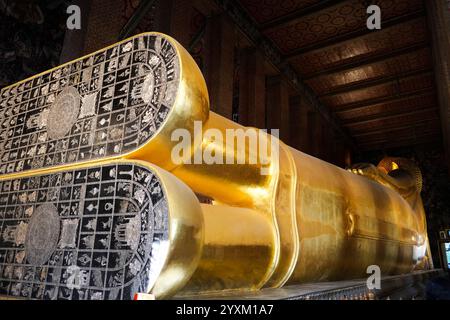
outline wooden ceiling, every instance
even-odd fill
[[[325,0],[239,0],[241,5],[253,19],[261,33],[274,43],[285,58],[314,92],[322,103],[338,116],[342,124],[350,133],[362,150],[375,150],[424,144],[441,141],[440,123],[435,86],[429,30],[427,24],[424,0],[376,0],[372,1],[356,0],[333,1]],[[382,29],[373,31],[366,29],[366,9],[369,4],[376,4],[380,6],[382,15]]]

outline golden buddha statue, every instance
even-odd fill
[[[207,88],[201,72],[188,52],[174,38],[158,33],[144,33],[5,88],[0,93],[0,183],[6,195],[0,201],[0,222],[0,246],[0,295],[40,299],[60,298],[73,299],[131,299],[134,293],[150,293],[159,299],[176,294],[198,294],[221,291],[244,291],[304,282],[359,278],[365,276],[368,265],[378,265],[384,275],[410,272],[424,263],[428,243],[420,191],[399,175],[384,173],[379,169],[347,171],[291,148],[274,136],[262,130],[243,127],[210,111]],[[40,285],[30,285],[26,280],[27,271],[29,277],[40,278]],[[208,198],[210,203],[200,205],[194,193]],[[54,230],[46,237],[38,236],[43,230]],[[93,262],[84,268],[83,261]]]

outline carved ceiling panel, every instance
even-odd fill
[[[340,72],[319,76],[306,81],[306,82],[315,92],[319,96],[324,94],[331,90],[344,86],[360,83],[369,80],[373,80],[400,75],[413,71],[430,69],[432,67],[431,52],[430,48],[422,48],[422,49],[393,57],[375,63],[363,65]]]
[[[439,134],[439,125],[438,121],[434,119],[434,120],[425,121],[418,125],[409,126],[400,128],[391,129],[384,131],[369,132],[361,135],[357,135],[356,138],[359,143],[376,143],[385,140],[391,140],[405,138],[414,138],[418,136],[428,135],[435,134]]]
[[[422,76],[408,77],[404,78],[399,81],[399,92],[400,94],[404,94],[414,92],[425,89],[432,88],[434,87],[435,82],[434,75],[431,73],[426,73],[428,74]]]
[[[303,9],[309,6],[314,5],[322,0],[240,0],[241,5],[245,8],[252,17],[260,24],[268,22],[281,17],[285,15],[289,14],[297,10]]]
[[[323,97],[319,99],[326,105],[334,109],[345,109],[351,107],[358,103],[363,103],[374,99],[390,97],[391,96],[394,98],[398,95],[410,94],[414,92],[431,89],[434,87],[434,81],[433,74],[427,72],[426,74],[401,78],[400,80],[392,81],[360,89]]]
[[[311,51],[294,57],[290,59],[290,63],[295,67],[297,71],[305,77],[309,77],[313,74],[324,70],[351,63],[356,63],[365,59],[382,54],[387,54],[395,50],[420,44],[426,43],[427,39],[427,27],[425,18],[418,18],[402,24],[396,25],[362,36],[327,47]]]
[[[337,112],[337,114],[343,123],[346,123],[354,121],[358,121],[364,118],[379,116],[383,116],[391,114],[395,114],[414,111],[426,108],[437,107],[436,92],[430,92],[425,94],[397,99],[381,103],[360,107],[360,108]]]
[[[408,146],[421,145],[427,144],[428,145],[436,143],[442,144],[442,140],[441,135],[437,134],[431,134],[433,135],[419,136],[402,138],[390,139],[383,141],[379,143],[373,143],[367,144],[359,143],[358,145],[361,151],[383,150],[396,148]]]
[[[346,126],[352,134],[356,134],[364,132],[372,131],[376,130],[389,128],[401,127],[413,125],[422,121],[430,120],[434,120],[439,118],[438,109],[425,109],[415,112],[407,113],[398,115],[375,119],[368,121],[361,122],[348,124]]]
[[[365,88],[343,93],[330,96],[322,97],[321,100],[322,102],[331,107],[336,109],[344,107],[351,104],[373,99],[380,98],[393,95],[397,92],[395,82],[389,82],[387,83],[378,85]]]
[[[366,6],[362,0],[353,0],[344,2],[326,8],[309,15],[292,20],[264,31],[264,34],[270,38],[279,48],[285,55],[297,49],[357,30],[366,29]],[[415,12],[423,9],[423,4],[421,0],[393,0],[389,1],[376,1],[380,7],[384,20]]]
[[[436,140],[440,135],[440,125],[430,42],[430,37],[424,4],[424,0],[379,0],[369,1],[380,6],[384,23],[379,31],[369,32],[366,28],[366,9],[368,1],[357,0],[326,1],[322,0],[240,0],[240,4],[256,23],[256,27],[277,47],[286,60],[301,77],[306,85],[310,87],[321,103],[335,113],[359,145],[372,148],[382,148],[388,144],[409,145],[425,139]]]

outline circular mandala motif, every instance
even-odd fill
[[[51,256],[57,246],[60,229],[60,219],[56,207],[51,204],[44,204],[36,209],[29,222],[25,243],[26,256],[29,263],[36,266],[43,265]]]
[[[65,87],[59,94],[50,108],[47,123],[47,128],[49,139],[60,139],[67,135],[77,120],[80,109],[80,96],[76,88],[72,87]]]

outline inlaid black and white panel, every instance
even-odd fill
[[[168,249],[168,206],[160,180],[148,169],[132,163],[114,164],[10,180],[0,181],[0,295],[33,299],[132,299],[135,293],[150,291],[159,273]]]
[[[46,73],[6,88],[0,92],[0,174],[16,173],[27,170],[124,154],[135,149],[150,139],[165,120],[175,100],[178,87],[180,70],[176,48],[162,36],[148,34],[138,36],[80,60],[59,67]]]

